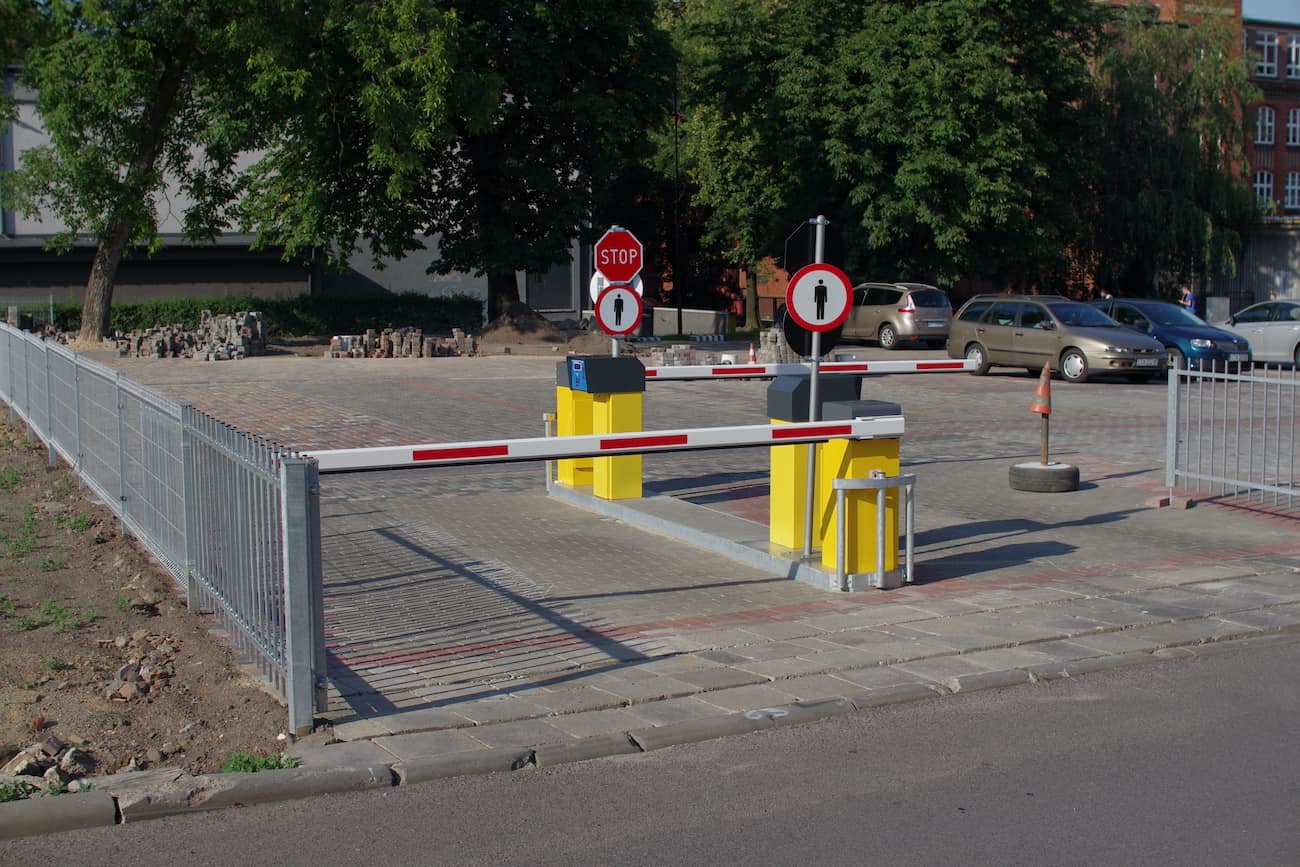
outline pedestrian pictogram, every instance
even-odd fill
[[[1030,404],[1029,411],[1046,416],[1051,413],[1051,395],[1050,390],[1051,372],[1049,364],[1045,364],[1035,391],[1035,395]]]
[[[596,269],[612,283],[630,283],[643,267],[643,247],[640,241],[629,231],[621,227],[615,226],[607,230],[596,243],[594,248]]]
[[[841,269],[825,263],[814,263],[799,270],[790,280],[786,295],[786,307],[796,324],[809,331],[822,332],[831,330],[842,324],[847,318],[851,308],[852,289],[849,279]]]
[[[595,302],[594,313],[598,325],[604,332],[613,336],[626,335],[636,330],[640,325],[643,313],[643,308],[640,295],[636,293],[631,285],[624,283],[614,283],[607,287]]]

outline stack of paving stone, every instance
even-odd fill
[[[329,348],[325,353],[326,357],[373,358],[431,358],[474,354],[477,340],[460,329],[454,329],[451,337],[426,335],[419,329],[410,326],[380,330],[369,329],[363,334],[333,336]]]
[[[188,330],[176,324],[115,335],[118,353],[124,356],[172,358],[195,358],[205,360],[225,360],[264,355],[266,350],[266,339],[262,312],[238,312],[232,315],[214,315],[211,311],[203,310],[198,330]]]

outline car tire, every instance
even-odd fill
[[[1296,369],[1300,369],[1300,343],[1295,348],[1293,352],[1293,362]]]
[[[1176,347],[1167,347],[1166,351],[1167,355],[1168,367],[1183,370],[1188,368],[1187,360],[1183,352]]]
[[[1035,461],[1011,465],[1009,475],[1010,487],[1014,490],[1030,492],[1046,492],[1050,493],[1076,491],[1079,484],[1079,470],[1077,466],[1057,463],[1044,464]]]
[[[1082,383],[1087,381],[1089,376],[1088,362],[1083,352],[1075,348],[1068,348],[1060,357],[1059,371],[1065,380],[1074,383]]]
[[[892,325],[886,323],[881,325],[878,335],[879,343],[882,348],[888,350],[897,350],[899,347],[899,342],[898,335]]]
[[[965,360],[976,365],[975,369],[970,371],[973,376],[982,376],[988,373],[990,365],[986,349],[979,342],[971,342],[965,349]]]

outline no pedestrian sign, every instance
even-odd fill
[[[840,268],[824,263],[815,263],[806,266],[798,271],[789,282],[786,295],[786,306],[791,316],[797,324],[809,331],[820,332],[830,331],[843,323],[850,313],[852,294],[851,285],[848,277]]]
[[[599,326],[604,332],[613,336],[620,336],[628,334],[637,329],[642,319],[643,309],[641,298],[628,283],[614,283],[607,287],[595,302],[594,314]]]

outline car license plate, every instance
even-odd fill
[[[943,320],[925,320],[925,326],[931,328],[942,328],[945,324]]]
[[[1230,353],[1227,359],[1231,362],[1243,362],[1247,361],[1249,357],[1249,353],[1237,353]]]
[[[1135,360],[1135,366],[1140,367],[1156,367],[1159,363],[1159,358],[1139,358]]]

